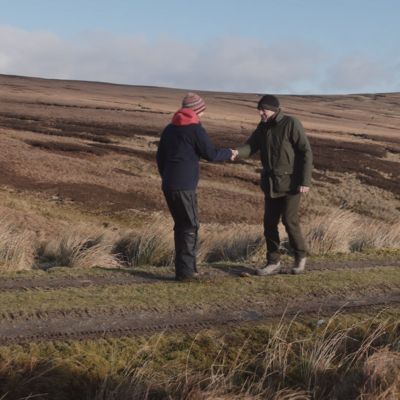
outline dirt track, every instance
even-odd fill
[[[237,326],[241,324],[260,322],[284,316],[326,314],[341,310],[345,312],[369,310],[372,307],[382,308],[400,305],[400,290],[390,290],[383,288],[372,295],[367,291],[343,297],[336,294],[331,294],[320,298],[311,293],[295,301],[291,300],[280,301],[268,299],[262,302],[250,301],[235,302],[235,304],[214,304],[210,306],[195,305],[190,307],[173,306],[168,311],[154,307],[144,311],[135,311],[128,307],[96,309],[81,308],[57,309],[51,311],[13,312],[6,312],[0,315],[0,344],[20,343],[36,341],[114,337],[149,334],[166,331],[196,331],[207,328],[226,326]],[[137,273],[111,273],[107,276],[36,278],[30,280],[18,278],[14,279],[4,279],[0,284],[0,291],[18,291],[26,289],[51,290],[73,287],[122,285],[141,285],[146,283],[171,281],[170,285],[181,285],[174,282],[170,273],[164,272],[154,274],[137,271]],[[400,266],[400,259],[387,260],[363,260],[339,262],[310,263],[308,271],[327,271],[349,269],[377,268],[395,266]],[[205,279],[223,279],[230,275],[238,278],[242,272],[252,272],[251,268],[243,266],[226,268],[215,267],[206,271]]]
[[[158,272],[149,272],[142,270],[120,270],[120,272],[105,272],[105,276],[94,276],[89,274],[82,277],[68,277],[56,276],[29,278],[2,278],[0,281],[0,291],[12,291],[36,289],[39,290],[52,290],[66,288],[82,288],[90,286],[109,286],[119,285],[124,286],[137,284],[163,282],[169,281],[173,282],[173,271],[160,268]],[[396,258],[389,258],[379,261],[371,259],[361,260],[354,260],[342,262],[330,261],[308,262],[307,271],[323,271],[349,269],[360,269],[374,267],[378,265],[381,267],[387,267],[400,266],[400,260]],[[212,265],[201,268],[205,280],[214,279],[220,279],[229,276],[239,276],[243,273],[248,273],[251,275],[255,272],[253,267],[243,265],[227,266]]]
[[[37,341],[68,339],[86,339],[108,337],[116,337],[140,334],[151,334],[159,332],[174,330],[193,331],[230,325],[238,326],[240,324],[255,322],[286,316],[317,314],[322,315],[339,310],[343,311],[354,311],[377,306],[384,307],[400,304],[400,292],[380,296],[364,297],[348,300],[333,297],[303,301],[298,301],[293,304],[277,304],[272,306],[250,305],[244,309],[232,306],[217,306],[210,312],[204,312],[200,309],[194,309],[189,312],[175,309],[169,313],[161,313],[156,311],[140,312],[132,312],[124,309],[112,310],[106,313],[99,313],[82,310],[63,311],[47,313],[37,313],[28,317],[21,318],[16,315],[9,315],[7,321],[2,321],[0,329],[0,345]]]

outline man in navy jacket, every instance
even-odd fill
[[[174,221],[175,257],[175,266],[176,280],[183,281],[197,278],[196,257],[199,223],[196,190],[199,178],[199,162],[200,158],[213,162],[234,159],[237,155],[236,150],[226,149],[219,149],[214,146],[200,122],[200,118],[206,108],[204,100],[195,93],[188,93],[183,99],[181,108],[174,115],[172,121],[164,130],[161,137],[157,153],[157,163],[159,172],[162,178],[162,188],[170,211]]]

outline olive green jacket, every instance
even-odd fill
[[[257,127],[244,146],[239,148],[239,157],[246,158],[259,151],[263,167],[260,184],[266,195],[273,198],[298,193],[298,186],[305,186],[310,187],[313,163],[311,147],[300,121],[294,117],[286,115],[279,111],[274,120],[266,122],[261,122]]]

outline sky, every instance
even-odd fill
[[[180,0],[79,0],[0,0],[0,73],[62,79],[101,81],[126,84],[160,86],[189,89],[239,92],[289,94],[334,94],[390,92],[400,91],[400,0],[394,0],[230,0],[204,0],[200,1]]]

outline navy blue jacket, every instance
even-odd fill
[[[195,190],[197,186],[199,178],[199,162],[200,158],[210,161],[222,161],[229,160],[232,153],[230,149],[217,149],[212,143],[204,128],[202,126],[195,112],[190,109],[182,108],[174,116],[171,124],[166,127],[162,133],[157,153],[157,163],[159,172],[162,178],[162,189],[167,192],[174,191]]]

